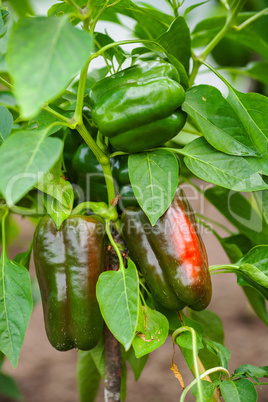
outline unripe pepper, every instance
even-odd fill
[[[85,198],[83,201],[93,201],[98,202],[103,201],[107,202],[107,190],[102,168],[100,164],[93,153],[87,145],[83,143],[77,150],[73,158],[72,163],[73,168],[77,176],[77,183],[83,191],[83,194]],[[115,181],[115,187],[121,196],[118,202],[118,205],[121,210],[128,206],[137,206],[138,204],[136,199],[130,182],[128,168],[128,155],[122,155],[110,159],[111,166],[113,177]]]
[[[34,239],[34,259],[37,277],[41,293],[46,333],[50,342],[57,350],[64,351],[74,348],[89,350],[96,346],[101,336],[103,323],[96,296],[96,285],[99,275],[104,269],[105,250],[104,239],[105,230],[103,221],[98,216],[85,216],[73,215],[66,219],[58,231],[52,219],[48,216],[43,217],[36,228]]]
[[[178,188],[174,198],[169,208],[157,222],[155,226],[151,225],[144,212],[140,209],[131,207],[125,209],[122,215],[122,227],[128,249],[131,257],[138,266],[155,300],[167,309],[180,310],[187,305],[194,310],[201,310],[207,307],[211,298],[211,282],[206,251],[202,239],[198,233],[193,211],[182,189]]]
[[[97,82],[92,88],[89,95],[92,108],[92,119],[102,134],[110,138],[111,145],[119,150],[130,153],[138,152],[161,145],[178,134],[186,122],[186,115],[180,108],[185,98],[185,92],[180,83],[179,73],[173,65],[163,61],[150,61],[139,65],[135,65]]]

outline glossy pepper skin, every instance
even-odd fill
[[[73,215],[65,220],[58,232],[52,219],[48,216],[43,217],[36,228],[34,239],[34,259],[37,277],[41,293],[46,333],[52,346],[58,350],[65,351],[74,348],[89,350],[96,346],[101,336],[103,323],[96,297],[96,285],[99,275],[104,269],[105,248],[104,241],[104,225],[101,219],[95,216],[85,216]]]
[[[131,258],[135,261],[143,275],[148,286],[155,300],[167,309],[179,310],[186,306],[198,311],[206,308],[210,302],[212,289],[206,252],[202,239],[198,233],[193,211],[182,189],[177,189],[175,196],[169,208],[153,227],[142,210],[135,208],[126,208],[122,215],[122,227],[126,242]]]
[[[102,168],[93,153],[87,145],[84,144],[79,147],[74,156],[72,161],[72,165],[77,177],[77,183],[82,190],[85,201],[107,201],[107,190]],[[128,170],[128,155],[122,155],[110,159],[112,172],[115,182],[115,187],[121,196],[118,203],[119,209],[122,210],[128,206],[139,206],[136,199],[130,182]]]
[[[92,106],[92,119],[102,134],[110,138],[111,145],[119,150],[130,153],[138,152],[159,146],[175,136],[184,126],[186,119],[186,115],[180,108],[185,98],[185,92],[180,83],[179,73],[173,65],[163,61],[149,61],[140,65],[135,65],[97,82],[92,88],[89,95]]]
[[[79,202],[89,201],[100,202],[102,201],[107,202],[107,194],[106,185],[104,177],[102,168],[91,149],[85,144],[82,144],[77,150],[73,157],[72,162],[72,166],[77,178],[76,183],[78,187]]]

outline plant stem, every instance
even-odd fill
[[[127,40],[115,42],[108,44],[107,45],[102,47],[99,51],[95,52],[90,58],[90,61],[100,56],[106,51],[114,47],[120,46],[122,45],[140,43],[147,44],[153,44],[156,46],[158,46],[165,54],[165,49],[158,43],[152,40],[148,40],[136,39],[134,40]]]
[[[215,367],[206,371],[202,374],[200,375],[200,379],[202,379],[206,377],[206,376],[215,372],[220,371],[224,372],[228,378],[229,380],[230,376],[228,370],[222,367]],[[196,379],[191,382],[191,384],[187,387],[186,387],[181,396],[180,402],[184,402],[187,392],[199,381]]]
[[[110,226],[110,222],[108,219],[106,222],[106,232],[109,239],[117,255],[119,262],[119,266],[120,268],[124,268],[124,263],[122,255],[111,233]]]
[[[12,90],[14,89],[14,86],[7,81],[5,79],[0,76],[0,83],[1,83],[8,88]]]
[[[189,86],[191,87],[194,83],[195,78],[198,72],[199,68],[203,61],[205,61],[207,57],[209,54],[221,40],[226,34],[228,32],[232,29],[234,28],[236,18],[239,12],[243,6],[245,2],[245,0],[238,0],[236,6],[230,12],[223,27],[209,43],[203,51],[200,56],[193,56],[194,62],[193,68],[189,81]]]
[[[63,115],[57,112],[48,106],[43,106],[42,109],[48,112],[55,117],[64,122],[70,127],[71,123],[71,120]]]
[[[178,12],[178,5],[176,0],[172,0],[172,6],[174,11],[174,15],[176,19],[179,15]]]
[[[195,383],[197,382],[198,393],[199,399],[200,402],[203,402],[203,394],[201,381],[201,377],[199,374],[198,362],[197,358],[198,356],[197,345],[196,334],[194,329],[190,327],[186,326],[183,326],[174,331],[172,335],[172,339],[174,344],[176,343],[176,339],[179,334],[183,332],[188,331],[191,333],[192,337],[193,358],[194,364],[194,369],[196,374],[196,378]],[[182,397],[181,396],[181,401],[183,401]],[[190,386],[185,389],[189,388]]]
[[[236,31],[240,31],[256,20],[264,15],[268,14],[268,7],[264,9],[248,19],[238,26],[234,26],[234,28]]]
[[[219,390],[217,386],[213,394],[213,398],[214,398],[216,402],[222,402],[220,395],[220,391]],[[200,374],[202,374],[206,372],[205,367],[204,367],[202,362],[199,357],[197,357],[198,363]],[[207,381],[212,383],[212,381],[208,374],[203,378]]]
[[[6,238],[5,221],[7,216],[9,212],[9,210],[7,207],[6,209],[1,220],[2,232],[2,254],[1,256],[2,268],[4,271],[4,265],[6,253]]]
[[[121,352],[121,348],[120,344],[117,340],[105,325],[105,359],[106,363],[105,372],[105,382],[104,397],[105,402],[120,402],[120,395],[121,377],[122,371]],[[105,265],[106,270],[116,270],[119,268],[118,263],[118,259],[113,248],[107,254]],[[124,245],[122,240],[117,233],[114,234],[116,242],[121,243]]]
[[[86,65],[81,71],[78,88],[77,99],[75,112],[73,118],[73,120],[79,122],[77,123],[82,123],[82,112],[84,99],[84,95],[87,77],[88,70],[90,62],[89,60]],[[88,20],[83,21],[83,30],[87,31],[89,30],[88,28],[89,24]]]

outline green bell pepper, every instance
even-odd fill
[[[73,215],[66,219],[58,231],[52,219],[49,215],[41,219],[35,231],[33,249],[36,272],[41,294],[46,332],[50,342],[57,350],[64,351],[74,348],[89,350],[97,345],[102,333],[103,322],[96,297],[96,284],[99,276],[104,269],[105,255],[105,246],[104,242],[105,228],[102,219],[96,216],[85,216]]]
[[[186,119],[186,115],[180,108],[185,98],[185,92],[180,83],[179,73],[173,65],[163,61],[150,61],[139,65],[135,65],[97,82],[92,88],[89,95],[92,108],[92,119],[102,134],[110,138],[111,145],[119,150],[130,153],[138,152],[159,146],[175,136],[184,126]]]

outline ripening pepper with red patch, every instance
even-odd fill
[[[130,255],[142,273],[154,299],[164,307],[173,310],[180,310],[186,306],[198,311],[206,308],[210,302],[212,290],[206,251],[201,237],[198,232],[193,211],[182,189],[178,188],[171,204],[167,210],[153,227],[141,209],[133,207],[126,208],[122,215],[122,228]]]

